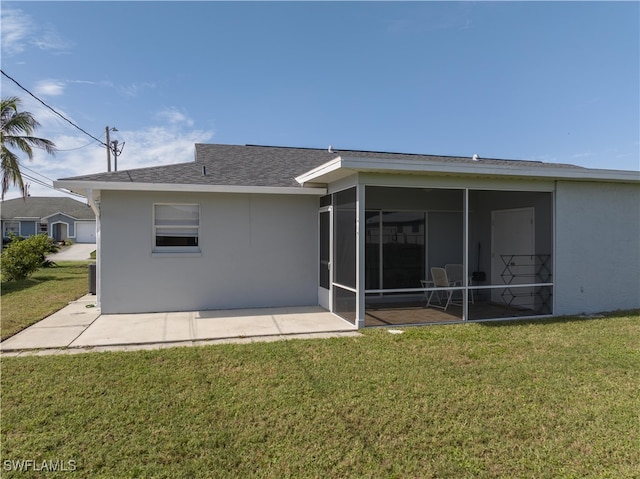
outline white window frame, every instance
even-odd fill
[[[152,209],[152,252],[165,254],[168,253],[200,253],[200,228],[201,208],[200,204],[192,203],[154,203]],[[198,221],[197,225],[156,225],[156,206],[179,206],[183,207],[188,206],[197,208],[198,216]],[[157,231],[158,227],[165,229],[170,228],[177,229],[196,229],[197,246],[156,246]]]
[[[20,236],[20,225],[21,227],[20,221],[16,220],[4,220],[3,223],[3,236],[8,237],[10,233],[14,233],[15,235]]]

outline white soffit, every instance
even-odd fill
[[[356,172],[424,174],[425,173],[445,175],[500,176],[505,177],[540,178],[561,180],[624,182],[640,182],[640,171],[633,171],[562,167],[555,167],[550,164],[537,167],[519,164],[514,160],[513,165],[507,165],[483,163],[474,164],[447,162],[441,162],[429,160],[390,160],[373,157],[369,158],[339,157],[295,178],[301,184],[327,184]]]

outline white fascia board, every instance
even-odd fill
[[[85,181],[75,180],[58,180],[53,183],[55,188],[61,188],[77,192],[81,191],[86,197],[87,191],[109,190],[114,191],[150,191],[183,192],[224,193],[265,194],[299,195],[322,196],[326,194],[326,188],[294,187],[237,186],[233,185],[214,185],[180,184],[118,182]]]
[[[61,211],[58,211],[58,212],[45,216],[40,219],[45,220],[57,215],[62,215],[68,218],[70,218],[74,220],[77,220],[77,218],[72,216],[72,215],[65,213]]]
[[[295,178],[298,183],[302,185],[309,183],[313,183],[316,178],[322,177],[326,175],[329,175],[339,170],[343,167],[341,157],[338,157],[317,167]]]
[[[566,171],[561,168],[557,169],[556,179],[560,180],[564,179],[571,180],[598,181],[638,183],[640,182],[640,171],[623,170],[593,169],[586,168],[583,170],[572,170]]]
[[[516,164],[512,165],[467,164],[446,162],[399,160],[390,161],[385,159],[373,158],[356,158],[342,157],[341,162],[342,167],[357,171],[362,171],[398,173],[430,173],[453,174],[481,176],[495,176],[541,178],[561,180],[603,181],[624,182],[640,182],[640,171],[608,170],[600,169],[555,167],[551,166],[531,167]]]

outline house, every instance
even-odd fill
[[[8,237],[11,233],[25,238],[37,234],[46,234],[58,241],[63,241],[69,239],[77,243],[96,243],[96,216],[89,205],[67,197],[30,197],[19,198],[2,201],[0,205],[2,237]]]
[[[54,185],[85,195],[98,218],[98,301],[104,313],[121,313],[320,305],[360,327],[381,325],[554,316],[640,307],[640,172],[590,169],[571,165],[526,161],[344,150],[210,144],[196,144],[194,162],[60,179]],[[432,269],[456,264],[462,272],[458,281],[443,289],[434,285]],[[450,305],[435,300],[449,297],[454,295]],[[426,308],[426,296],[437,295]]]

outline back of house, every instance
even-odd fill
[[[85,195],[97,218],[98,270],[98,302],[104,313],[124,313],[320,305],[359,327],[386,325],[541,317],[640,308],[640,172],[599,170],[568,165],[530,161],[363,151],[240,145],[196,144],[194,162],[81,176],[57,181],[55,185]],[[432,267],[456,272],[448,287],[434,284]]]

